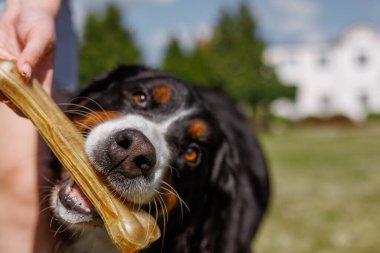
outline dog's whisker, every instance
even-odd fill
[[[148,207],[148,214],[151,215],[151,203],[149,200]]]
[[[55,104],[60,107],[67,107],[65,108],[72,106],[76,106],[79,104],[67,102],[62,102],[60,103]]]
[[[91,111],[84,111],[77,109],[68,109],[64,111],[67,114],[71,114],[75,115],[84,116],[89,115],[87,114],[91,113],[95,116],[92,117],[92,119],[96,119],[99,121],[95,121],[101,123],[105,121],[95,113],[97,112],[89,109]],[[54,115],[55,118],[58,115]],[[79,106],[78,104],[77,106]]]
[[[80,232],[76,230],[71,230],[73,231],[70,237],[69,236],[69,240],[70,240],[79,234]]]
[[[168,165],[172,173],[173,169],[177,174],[178,178],[180,175],[179,170],[173,166],[171,166],[170,164]]]
[[[60,103],[59,105],[65,106],[69,106],[78,107],[87,111],[91,113],[96,113],[96,111],[90,108],[79,104],[71,103]]]
[[[148,211],[149,215],[152,216],[153,216],[152,204],[152,200],[153,200],[154,206],[156,211],[154,213],[155,222],[154,229],[157,226],[157,222],[158,218],[157,213],[157,204],[154,198],[153,199],[149,202]],[[146,240],[152,236],[154,230],[153,228],[150,233],[147,230],[146,236],[145,234],[146,237],[145,241]]]
[[[169,217],[169,215],[168,217],[169,213],[165,202],[161,195],[162,194],[158,194],[158,197],[161,199],[163,206],[165,209],[164,216],[166,213],[166,219],[168,222]]]
[[[157,224],[158,221],[158,212],[159,212],[156,200],[157,199],[153,199],[155,207],[155,211],[156,209],[155,214],[155,220]]]
[[[44,196],[41,200],[40,199],[41,203],[45,203],[50,201],[50,195],[48,194],[45,195],[47,196]]]
[[[179,200],[181,213],[181,220],[183,220],[184,216],[184,210],[183,205],[184,207],[184,202],[180,197],[178,194],[178,193],[171,191],[173,190],[168,189],[163,186],[160,187],[162,188],[167,191],[168,191],[169,194],[171,194],[175,195],[178,200]],[[185,206],[187,206],[186,203]]]
[[[161,252],[163,251],[164,241],[165,240],[166,228],[167,219],[166,219],[164,207],[166,208],[165,204],[163,200],[159,194],[157,195],[159,198],[158,200],[161,207],[163,220],[163,230],[161,244]]]
[[[77,131],[77,133],[82,134],[80,135],[84,136],[89,134],[89,131],[85,130],[83,131]],[[72,136],[72,133],[70,133],[67,131],[62,131],[63,134],[65,134],[65,136]],[[88,129],[91,130],[94,128],[90,126],[89,127],[88,125]],[[73,122],[74,126],[76,123],[77,122]],[[85,126],[87,126],[86,124]]]
[[[85,118],[85,120],[95,125],[97,125],[103,123],[104,121],[103,119],[96,115],[92,115],[92,118],[86,116],[90,115],[86,112],[72,112],[70,113],[64,112],[69,115],[74,115],[82,117],[80,118],[75,118],[74,120],[78,121]]]
[[[79,99],[86,99],[92,102],[99,107],[99,108],[102,112],[106,112],[102,106],[95,100],[89,97],[85,96],[78,96],[71,100],[71,102],[74,102],[74,100]]]
[[[39,186],[39,189],[45,190],[49,190],[48,191],[54,188],[54,186],[49,186],[51,185],[47,186]]]
[[[54,237],[55,237],[59,234],[57,233],[60,233],[60,229],[62,228],[63,224],[61,224],[55,232],[53,236]]]
[[[52,217],[49,224],[49,228],[52,229],[53,221],[55,218],[55,216],[52,216]]]
[[[175,192],[169,189],[164,187],[165,186],[161,186],[164,190],[168,191],[169,194],[171,194],[175,195],[178,200],[179,200],[181,213],[181,220],[183,220],[184,216],[184,206],[186,207],[189,212],[190,212],[190,210],[186,203],[185,202],[179,195],[175,190]]]
[[[40,200],[41,204],[44,204],[44,207],[47,203],[48,205],[50,201],[50,197],[48,194],[47,196],[43,198]],[[49,208],[50,208],[50,206],[46,207]]]
[[[52,208],[49,206],[47,207],[46,207],[40,210],[40,214]]]
[[[53,182],[51,179],[44,175],[41,176],[41,178],[45,181],[43,182],[48,182],[49,184],[53,186],[56,182]]]
[[[78,126],[83,128],[84,132],[83,130],[81,134],[84,136],[85,135],[89,136],[87,135],[89,135],[91,130],[95,128],[92,126],[87,125],[81,122],[74,122],[74,124],[78,129]]]
[[[162,208],[162,204],[159,192],[155,190],[155,191],[157,194],[156,193],[155,197],[159,203],[160,205],[161,211],[160,211],[162,214],[162,216],[166,216],[165,215],[165,213],[163,209]],[[164,218],[166,217],[162,217]]]
[[[67,138],[69,138],[73,136],[72,133],[64,132],[61,134]],[[88,138],[86,137],[90,134],[87,132],[77,132],[80,134],[85,138]]]
[[[59,106],[76,106],[80,104],[76,103],[72,103],[73,99],[74,101],[75,99],[76,98],[72,99],[71,98],[70,102],[61,102],[56,104]]]
[[[53,253],[58,253],[60,248],[61,248],[62,244],[63,244],[63,240],[58,240],[58,241],[53,248]]]
[[[73,229],[74,232],[72,236],[75,236],[73,235],[80,237],[84,232],[85,234],[85,228],[81,226],[78,230],[77,227],[74,231]]]
[[[140,210],[142,206],[142,199],[140,198],[138,198],[138,209]]]
[[[71,226],[64,227],[63,230],[60,230],[59,233],[63,233],[67,231],[72,229],[73,227],[73,225],[69,225]]]
[[[72,114],[76,115],[85,116],[89,114],[89,113],[90,112],[79,109],[69,109],[62,111],[66,114]]]
[[[99,111],[95,111],[95,110],[89,108],[82,105],[76,104],[72,104],[72,106],[78,107],[81,109],[68,109],[63,112],[71,113],[69,112],[71,111],[73,115],[75,113],[73,112],[78,112],[78,114],[79,115],[80,115],[79,113],[83,113],[82,114],[81,116],[87,116],[88,114],[92,114],[92,117],[98,120],[99,123],[106,122],[104,121],[106,120],[99,116]],[[108,120],[110,119],[107,113],[106,112],[103,108],[101,108],[102,112],[106,115]],[[109,112],[111,112],[110,110]]]
[[[126,204],[127,198],[128,197],[123,197],[121,198],[120,198],[122,203],[125,204]],[[111,194],[115,196],[115,192],[114,191],[110,192],[113,193]]]
[[[158,210],[157,203],[156,199],[153,198],[153,202],[156,209],[155,216],[154,214],[155,218],[155,227],[157,226],[158,222]],[[150,236],[152,235],[154,230],[152,230],[150,235],[146,238],[152,237]]]
[[[164,181],[161,182],[170,188],[169,189],[164,187],[163,188],[168,191],[173,193],[180,201],[186,208],[189,212],[191,211],[189,207],[184,200],[180,197],[179,193],[175,190],[175,188],[171,186],[171,185]]]
[[[93,127],[78,121],[73,123],[75,124],[73,125],[78,125],[84,127],[82,128],[87,129],[92,130],[93,128]]]
[[[152,231],[149,235],[148,234],[146,238],[152,237],[151,236],[157,225],[157,212],[155,213],[156,219],[156,223],[155,221],[154,228],[153,227]],[[151,217],[152,215],[152,211],[151,200],[149,203],[149,212],[148,212]]]

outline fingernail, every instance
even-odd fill
[[[32,69],[30,65],[26,63],[22,66],[22,75],[27,78],[29,79],[31,77]]]

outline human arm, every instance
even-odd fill
[[[0,58],[12,60],[17,60],[17,67],[20,73],[29,79],[33,72],[43,85],[46,90],[50,93],[53,75],[53,68],[55,41],[56,37],[55,32],[55,20],[60,4],[60,0],[9,0],[5,2],[5,11],[0,20]]]
[[[42,151],[39,147],[35,129],[29,121],[16,115],[8,108],[0,103],[0,203],[0,242],[0,252],[16,253],[23,252],[32,252],[35,246],[41,244],[46,250],[39,249],[35,252],[51,252],[49,245],[54,241],[43,233],[49,230],[48,214],[40,212],[39,193],[41,185],[41,176],[45,177],[44,168],[40,166],[41,158],[37,155]],[[60,0],[6,0],[4,14],[0,18],[0,59],[15,60],[20,73],[24,72],[28,79],[33,73],[42,82],[45,89],[49,92],[52,84],[55,37],[54,20],[60,5]],[[41,224],[47,224],[45,229],[36,229]]]

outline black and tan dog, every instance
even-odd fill
[[[179,253],[210,252],[225,253],[250,252],[252,241],[268,204],[269,188],[267,167],[259,144],[248,123],[229,98],[217,92],[195,90],[171,75],[139,66],[122,66],[93,82],[82,92],[68,111],[75,122],[86,137],[85,149],[91,161],[112,191],[130,205],[143,208],[159,221],[163,235],[160,240],[142,252],[175,252]],[[51,196],[51,203],[55,217],[73,232],[67,238],[63,236],[58,252],[117,252],[109,240],[98,216],[91,204],[76,185],[67,175],[63,174],[60,183],[55,186]]]

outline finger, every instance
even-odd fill
[[[47,69],[52,69],[53,61],[46,61],[46,58],[53,56],[55,41],[55,36],[54,32],[48,31],[44,31],[35,29],[30,32],[27,37],[25,42],[25,46],[17,63],[17,67],[20,72],[27,78],[31,78],[32,74],[36,67],[40,69],[44,68]],[[42,62],[44,66],[39,66]]]

